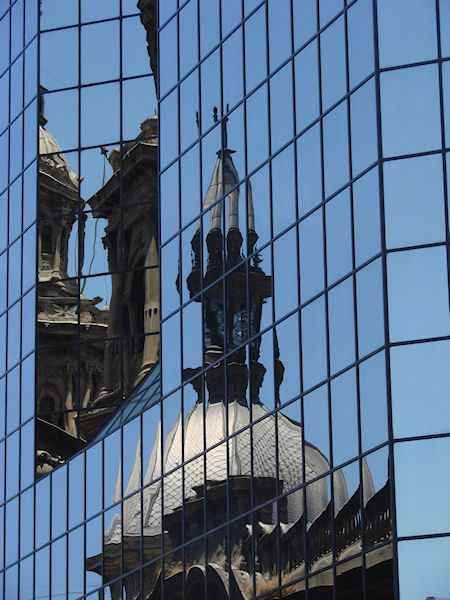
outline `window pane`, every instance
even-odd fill
[[[448,562],[447,558],[450,552],[450,536],[439,538],[423,539],[399,542],[398,547],[399,581],[400,597],[410,600],[422,600],[432,594],[435,598],[448,596]]]
[[[351,116],[352,168],[352,177],[356,176],[370,165],[377,160],[378,151],[377,138],[377,129],[375,91],[375,86],[374,79],[372,79],[356,91],[350,98]]]
[[[354,216],[355,256],[356,266],[364,262],[379,252],[381,240],[380,235],[380,211],[379,200],[378,169],[375,168],[354,183],[353,187],[354,211]]]
[[[322,88],[322,98],[323,110],[326,110],[346,94],[346,67],[345,40],[344,17],[340,17],[321,34],[321,66]]]
[[[386,242],[388,247],[396,247],[409,246],[441,241],[445,240],[445,221],[444,206],[442,160],[441,156],[423,156],[415,158],[386,162],[384,166],[385,211],[386,219]]]
[[[355,368],[332,380],[331,385],[332,411],[333,458],[333,466],[337,466],[350,459],[358,455],[358,416],[356,390]]]
[[[448,467],[448,458],[450,450],[450,438],[432,439],[397,443],[394,448],[396,501],[397,507],[397,524],[399,536],[429,534],[450,530],[450,514],[448,510],[448,499],[450,495],[450,479]]]
[[[427,65],[418,67],[403,69],[382,73],[381,78],[381,96],[383,148],[385,156],[393,156],[414,153],[439,148],[441,144],[438,75],[437,65]]]
[[[301,310],[302,324],[302,349],[303,371],[304,388],[307,389],[316,384],[326,377],[327,362],[326,349],[325,314],[324,298],[322,296]]]
[[[348,278],[329,292],[329,309],[330,361],[331,373],[337,372],[355,360],[354,320],[353,287],[352,278]]]
[[[361,425],[361,437],[362,451],[364,452],[388,440],[387,409],[386,377],[385,366],[385,352],[380,352],[360,364],[359,370],[360,378],[360,403]]]
[[[325,178],[325,197],[329,196],[346,183],[349,179],[348,140],[347,117],[347,111],[346,104],[344,101],[323,119],[323,127],[324,158]]]
[[[384,308],[382,278],[381,260],[379,259],[368,265],[356,274],[357,296],[358,332],[358,342],[359,356],[362,357],[384,344]]]
[[[449,432],[450,426],[450,417],[448,409],[448,399],[450,395],[449,382],[447,375],[450,362],[450,341],[441,341],[395,347],[391,349],[391,385],[394,437],[403,437],[424,435]]]
[[[319,99],[317,42],[315,39],[295,57],[295,75],[296,97],[296,121],[297,131],[301,131],[319,115]]]
[[[447,265],[445,248],[439,247],[394,253],[388,256],[388,291],[390,335],[392,341],[410,340],[445,335],[449,334],[447,271]]]
[[[299,229],[300,251],[300,269],[301,299],[302,303],[306,301],[323,289],[324,283],[323,254],[323,226],[322,209],[318,209],[306,219],[300,223]]]
[[[298,163],[299,211],[300,216],[305,214],[322,201],[321,153],[320,130],[319,123],[309,130],[298,139],[298,146],[297,159]]]
[[[373,9],[371,0],[360,0],[350,7],[347,14],[348,24],[348,40],[349,70],[350,88],[352,88],[360,81],[370,74],[374,69],[373,28]]]
[[[325,204],[326,218],[326,236],[327,258],[327,270],[328,284],[331,284],[342,277],[352,269],[352,243],[350,201],[348,189],[343,192]]]
[[[380,58],[380,66],[384,67],[411,63],[433,59],[437,54],[435,1],[431,0],[409,0],[407,5],[401,0],[379,0],[378,5],[378,27]]]

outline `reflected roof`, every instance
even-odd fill
[[[48,171],[48,174],[77,191],[79,186],[79,179],[72,170],[65,156],[53,135],[41,125],[39,125],[39,138],[40,170]]]

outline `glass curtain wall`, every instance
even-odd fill
[[[159,69],[161,252],[161,365],[164,420],[181,410],[184,510],[178,580],[189,598],[195,576],[206,596],[235,597],[356,598],[422,598],[449,594],[444,565],[450,530],[447,518],[449,423],[444,417],[448,386],[445,374],[449,356],[447,163],[448,131],[448,35],[444,24],[450,15],[446,2],[348,1],[215,1],[159,2]],[[204,457],[202,505],[204,551],[194,554],[189,487],[195,412],[202,413],[196,443]],[[176,575],[164,573],[167,591]]]
[[[110,2],[14,0],[0,9],[0,150],[4,167],[0,172],[0,521],[0,595],[6,599],[58,598],[100,600],[198,599],[411,600],[450,596],[446,560],[450,538],[448,458],[449,449],[448,396],[449,329],[448,308],[448,173],[450,61],[450,5],[444,0],[371,0],[115,0]]]
[[[37,163],[38,9],[36,1],[0,2],[0,293],[0,553],[0,596],[4,598],[31,597],[29,589],[20,589],[19,543],[26,511],[23,501],[27,489],[32,492],[34,473],[35,317],[36,289],[36,218]]]

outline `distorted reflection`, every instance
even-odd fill
[[[65,91],[49,93],[41,86],[39,135],[38,248],[37,365],[36,417],[36,477],[48,473],[86,445],[112,416],[121,402],[154,366],[158,359],[159,345],[159,294],[157,214],[157,170],[158,116],[145,119],[135,140],[123,143],[109,151],[103,146],[94,149],[104,162],[102,184],[93,189],[92,182],[99,180],[96,160],[80,161],[80,153],[65,154],[51,132],[53,122],[59,125],[59,133],[64,135],[65,121],[74,121],[75,116],[67,104],[66,117],[62,119],[57,108],[59,99],[64,99]],[[151,67],[156,68],[154,0],[140,1],[140,19],[128,20],[128,34],[147,41]],[[40,61],[46,79],[53,76],[45,67],[55,70],[61,59],[47,49]],[[44,114],[44,99],[50,101],[49,124]],[[112,116],[108,107],[104,107],[105,115]],[[111,128],[117,126],[116,120],[110,120]],[[139,122],[135,122],[134,130],[139,130]],[[71,65],[58,65],[67,70]],[[89,62],[83,67],[89,72]],[[149,77],[138,80],[148,82]]]
[[[325,298],[324,258],[330,279],[336,281],[351,269],[351,231],[335,238],[336,254],[347,242],[348,260],[343,267],[334,261],[333,236],[342,225],[342,205],[333,216],[334,203],[322,208],[319,136],[310,148],[308,132],[299,138],[301,216],[311,212],[299,225],[300,281],[305,306],[297,311],[297,258],[284,255],[298,246],[294,227],[270,244],[268,240],[294,221],[294,147],[289,147],[242,182],[241,164],[256,170],[267,157],[266,83],[246,101],[248,124],[258,142],[243,160],[247,140],[236,143],[237,153],[228,147],[227,120],[215,107],[211,132],[205,118],[202,158],[190,168],[171,166],[160,181],[173,177],[172,198],[158,198],[158,116],[144,119],[136,138],[109,149],[104,146],[86,147],[68,155],[74,145],[51,134],[56,112],[44,116],[44,97],[60,104],[68,90],[41,92],[39,186],[36,435],[36,477],[53,473],[36,484],[36,547],[42,546],[37,561],[40,572],[50,573],[52,593],[75,598],[97,589],[98,597],[131,600],[198,598],[246,600],[256,596],[320,599],[393,598],[390,496],[386,435],[370,444],[366,425],[372,401],[384,406],[383,390],[378,399],[365,362],[327,383],[331,336],[332,374],[355,360],[353,314],[344,322],[338,309],[326,315],[325,307],[340,307],[332,292]],[[82,141],[90,140],[88,119],[104,111],[103,134],[121,129],[104,97],[117,98],[130,81],[103,82],[103,97],[97,79],[83,73],[80,110],[83,124],[70,123]],[[140,21],[144,25],[152,72],[156,72],[156,0],[139,0]],[[218,95],[219,51],[202,62],[205,77],[200,109]],[[121,121],[127,127],[141,110],[136,93],[124,94]],[[193,191],[215,161],[199,221]],[[265,51],[256,55],[248,75],[260,83],[258,61],[265,68]],[[158,221],[175,205],[170,241],[163,220],[158,240]],[[229,113],[233,142],[239,136],[239,108]],[[160,360],[160,275],[163,283],[163,355]],[[327,127],[328,156],[339,155],[339,146]],[[343,355],[339,335],[341,328],[350,340],[348,357]],[[163,93],[171,80],[169,69],[161,68]],[[261,6],[246,26],[248,42],[252,23],[264,14]],[[345,182],[325,179],[328,194]],[[51,525],[39,517],[51,505]],[[137,83],[146,85],[150,78],[134,72]],[[176,235],[180,222],[187,223],[186,211],[192,223]],[[220,137],[216,160],[210,142]],[[286,141],[275,128],[272,138],[280,144]],[[202,14],[215,3],[202,2],[198,8]],[[89,448],[55,471],[89,442]],[[285,196],[292,200],[285,215],[282,201]],[[160,105],[170,107],[175,90]],[[293,268],[281,269],[281,262],[291,259]],[[165,277],[171,278],[173,297],[166,288]],[[160,274],[158,250],[160,240],[163,269]],[[323,255],[324,235],[328,237],[328,254]],[[165,137],[179,137],[167,126]],[[180,186],[183,199],[182,216],[179,204]],[[182,355],[183,373],[176,372]],[[185,136],[181,127],[177,148]],[[124,28],[134,32],[131,19]],[[101,139],[115,146],[119,140]],[[301,340],[297,323],[302,320]]]
[[[363,561],[360,553],[365,549],[365,597],[392,598],[392,550],[386,543],[390,538],[389,477],[382,486],[375,486],[367,461],[363,458],[345,469],[330,470],[330,461],[320,449],[303,438],[302,424],[269,407],[280,406],[284,368],[274,335],[274,389],[272,397],[259,397],[266,368],[260,361],[262,304],[271,296],[271,276],[265,275],[256,247],[257,237],[250,181],[246,189],[247,206],[239,205],[239,179],[226,138],[226,118],[222,120],[222,142],[203,206],[206,226],[199,224],[191,243],[193,252],[192,269],[186,280],[192,299],[201,304],[204,316],[203,365],[184,370],[183,377],[191,383],[198,398],[185,416],[181,409],[169,431],[159,419],[149,460],[141,449],[147,432],[139,433],[131,475],[122,483],[123,464],[119,463],[114,502],[120,502],[122,488],[126,498],[105,531],[103,552],[87,559],[86,568],[101,575],[114,599],[159,598],[162,586],[167,598],[201,598],[207,587],[208,597],[246,599],[289,583],[282,597],[304,598],[305,578],[309,573],[309,598],[333,598],[335,582],[341,598],[361,598]],[[247,224],[243,232],[239,226],[239,211],[245,210]],[[244,237],[249,261],[245,261],[242,246]],[[163,563],[159,558],[162,550],[170,555]],[[333,561],[342,561],[333,576]],[[200,533],[210,531],[206,544]]]
[[[62,462],[88,441],[110,417],[117,405],[156,363],[158,356],[158,267],[156,188],[157,117],[148,118],[141,126],[141,135],[134,141],[111,151],[108,158],[114,174],[86,204],[79,196],[79,182],[53,136],[45,127],[45,117],[41,114],[40,139],[39,202],[40,220],[39,236],[38,365],[37,430],[38,474],[43,474]],[[84,245],[95,243],[83,235],[87,208],[93,218],[107,220],[103,242],[107,255],[108,271],[102,279],[109,279],[112,291],[109,304],[100,308],[101,297],[85,297],[83,290],[87,279],[93,288],[96,278],[70,278],[68,272],[69,262],[75,260],[79,274],[83,271]]]

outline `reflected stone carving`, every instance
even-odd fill
[[[135,141],[124,145],[121,158],[119,148],[110,152],[109,161],[113,169],[113,175],[106,183],[88,202],[95,218],[103,218],[108,220],[103,241],[107,254],[112,286],[111,300],[108,315],[108,339],[105,346],[103,386],[92,405],[92,410],[80,416],[81,428],[90,439],[110,417],[119,403],[143,378],[157,362],[159,350],[159,282],[158,259],[158,213],[156,183],[157,179],[157,135],[158,121],[156,116],[144,121],[141,125],[141,132]]]
[[[157,50],[157,19],[156,0],[138,0],[137,7],[140,12],[140,18],[142,23],[146,30],[147,49],[150,61],[150,66],[152,73],[156,74],[158,61]],[[155,87],[157,84],[157,79],[155,76]]]
[[[157,117],[146,119],[141,126],[141,132],[137,139],[123,147],[121,156],[117,148],[108,157],[113,170],[112,176],[87,204],[79,196],[79,181],[55,139],[45,126],[47,122],[41,111],[40,130],[38,254],[39,258],[38,315],[37,319],[38,341],[36,412],[36,475],[42,475],[70,457],[90,440],[117,409],[118,404],[145,376],[157,362],[159,349],[159,286],[156,182],[157,178]],[[76,239],[78,270],[81,274],[85,244],[92,241],[85,239],[84,228],[86,219],[84,209],[92,208],[94,218],[106,218],[108,222],[103,240],[107,253],[112,289],[110,305],[100,309],[101,297],[87,298],[81,292],[81,282],[68,276],[69,236]]]
[[[103,380],[103,342],[108,325],[108,310],[100,310],[96,305],[101,301],[100,297],[89,299],[80,294],[77,281],[68,277],[68,253],[69,239],[74,223],[78,225],[78,240],[81,250],[84,242],[84,214],[78,209],[83,207],[83,201],[79,197],[79,182],[52,134],[45,127],[47,122],[43,114],[43,98],[41,94],[39,179],[38,276],[37,328],[39,349],[37,361],[36,434],[37,461],[35,474],[42,475],[64,461],[85,444],[85,439],[78,432],[79,411],[93,401],[97,384]],[[93,339],[94,343],[78,346],[80,326],[84,329],[85,340]],[[83,254],[82,250],[77,255],[81,269]]]

